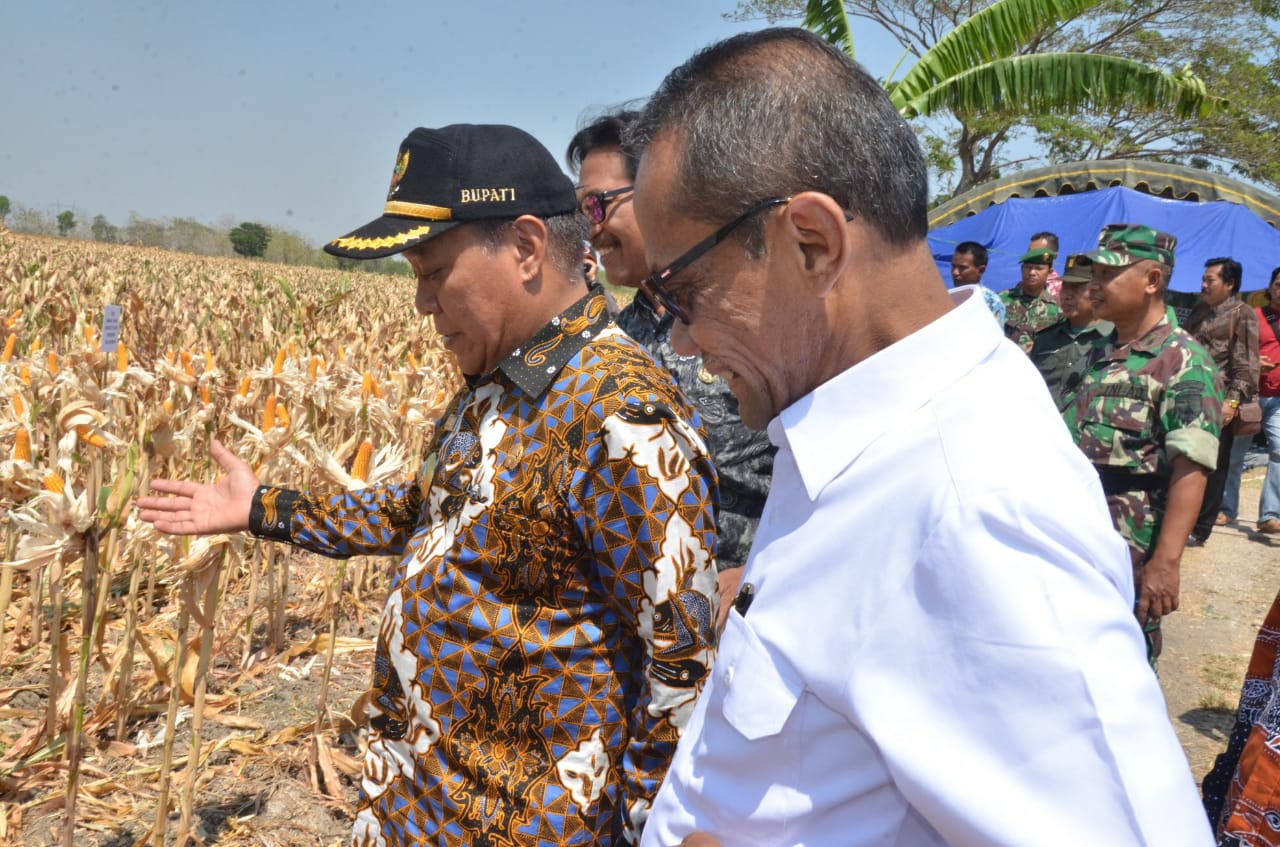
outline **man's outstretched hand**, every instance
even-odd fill
[[[250,466],[215,439],[210,448],[211,456],[225,472],[214,484],[200,484],[187,481],[157,479],[151,480],[150,491],[170,496],[146,496],[138,498],[139,518],[164,533],[180,535],[203,535],[247,530],[252,498],[260,483]]]

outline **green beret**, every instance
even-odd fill
[[[1035,248],[1029,250],[1023,255],[1019,261],[1024,264],[1038,264],[1051,265],[1056,257],[1055,252],[1048,248]]]

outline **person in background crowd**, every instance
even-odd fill
[[[958,244],[953,252],[951,263],[951,274],[954,288],[973,286],[982,297],[999,325],[1003,328],[1006,318],[1006,309],[1003,301],[996,292],[980,283],[987,266],[988,252],[984,246],[974,241],[966,241]]]
[[[584,276],[589,288],[596,289],[604,299],[609,313],[616,318],[621,310],[611,292],[601,284],[598,278],[599,261],[589,241],[585,241],[584,246]]]
[[[1056,254],[1048,248],[1040,247],[1027,251],[1021,258],[1021,281],[1011,289],[1001,292],[1000,296],[1006,307],[1005,334],[1027,353],[1031,350],[1036,333],[1057,322],[1061,317],[1060,306],[1049,297],[1046,288],[1047,279]]]
[[[1054,232],[1042,231],[1032,235],[1028,245],[1028,250],[1045,249],[1050,250],[1055,256],[1059,255],[1059,238]],[[1062,279],[1051,262],[1046,283],[1046,290],[1049,296],[1054,302],[1058,302],[1062,283]]]
[[[416,307],[430,317],[467,379],[436,429],[421,471],[410,481],[331,496],[262,485],[248,466],[215,441],[212,454],[228,474],[213,485],[153,479],[154,496],[139,498],[140,518],[166,533],[197,534],[244,531],[334,557],[383,553],[399,556],[377,639],[372,687],[353,708],[371,727],[352,841],[353,845],[612,845],[636,839],[715,654],[714,471],[698,430],[698,417],[666,372],[612,322],[601,296],[584,282],[582,242],[587,232],[572,184],[546,149],[519,128],[493,125],[454,125],[411,132],[399,149],[383,216],[325,246],[331,254],[365,260],[403,252],[418,280]]]
[[[1123,542],[1111,527],[1097,475],[1070,440],[1033,366],[1005,340],[974,291],[947,291],[927,240],[928,167],[916,137],[877,81],[840,50],[803,29],[771,29],[737,36],[706,48],[666,77],[625,139],[640,157],[633,202],[652,274],[641,286],[675,317],[671,344],[726,377],[748,426],[767,429],[778,449],[769,499],[713,668],[645,828],[644,847],[671,847],[701,829],[732,845],[863,845],[1208,844],[1208,827],[1132,614],[1132,572]]]
[[[1262,434],[1266,441],[1269,459],[1259,505],[1258,531],[1267,534],[1280,534],[1280,266],[1272,271],[1266,294],[1270,302],[1255,309],[1259,325],[1259,401],[1262,411]],[[1232,464],[1224,491],[1223,510],[1232,521],[1238,517],[1239,492],[1245,454],[1252,438],[1238,437],[1233,446],[1231,460]]]
[[[1092,277],[1091,264],[1080,254],[1073,254],[1068,257],[1059,298],[1064,319],[1037,333],[1031,353],[1031,361],[1041,373],[1059,411],[1066,409],[1091,361],[1091,356],[1105,348],[1115,327],[1110,323],[1095,318],[1092,303],[1084,292]]]
[[[682,356],[673,349],[670,338],[675,318],[640,290],[616,318],[619,326],[649,351],[675,377],[682,390],[699,409],[718,474],[719,495],[717,563],[722,604],[720,611],[721,623],[739,583],[742,566],[750,550],[768,491],[774,451],[765,433],[749,430],[740,419],[738,404],[724,379],[709,372],[700,356]],[[609,283],[634,289],[647,274],[643,236],[636,222],[632,202],[636,163],[622,148],[621,135],[639,114],[625,110],[601,116],[575,134],[568,147],[565,159],[578,178],[577,192],[581,208],[591,225],[589,237],[601,256]]]
[[[1136,615],[1147,637],[1148,657],[1154,667],[1162,649],[1161,618],[1178,608],[1180,564],[1186,541],[1203,496],[1206,479],[1215,466],[1221,423],[1222,388],[1219,374],[1207,352],[1186,332],[1170,325],[1165,313],[1164,295],[1175,259],[1176,237],[1145,226],[1126,224],[1108,226],[1101,248],[1084,255],[1092,264],[1092,278],[1087,290],[1096,316],[1114,323],[1115,329],[1100,357],[1091,362],[1064,417],[1077,444],[1097,469],[1116,530],[1128,542],[1137,590]]]
[[[1231,426],[1241,403],[1251,401],[1257,396],[1259,380],[1259,325],[1255,312],[1237,298],[1242,278],[1241,264],[1226,257],[1208,260],[1202,276],[1202,296],[1183,326],[1210,354],[1221,373],[1224,385],[1223,424],[1218,447],[1217,466],[1208,478],[1203,501],[1195,524],[1188,538],[1188,544],[1195,546],[1203,545],[1216,525],[1225,525],[1231,518],[1222,511],[1224,489],[1230,469],[1233,437]]]

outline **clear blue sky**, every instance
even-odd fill
[[[378,215],[399,142],[411,128],[461,122],[506,122],[530,130],[560,158],[583,113],[648,95],[670,69],[709,42],[767,24],[726,22],[734,0],[650,0],[646,2],[473,0],[469,2],[322,2],[225,0],[221,3],[0,0],[4,45],[0,67],[0,193],[20,205],[55,214],[67,207],[123,225],[132,210],[146,218],[191,217],[206,223],[251,220],[298,231],[318,246]],[[902,51],[881,32],[858,33],[859,58],[879,77],[887,73]]]

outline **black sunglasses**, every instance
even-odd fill
[[[653,303],[660,306],[687,325],[690,321],[688,314],[666,287],[669,279],[690,265],[723,240],[736,228],[754,215],[768,208],[790,202],[791,197],[775,197],[759,201],[678,257],[665,268],[651,275],[640,283],[639,287]]]
[[[591,192],[584,195],[579,205],[579,209],[593,225],[600,225],[605,219],[609,202],[618,199],[621,195],[635,190],[633,185],[628,185],[613,190],[601,192]]]

